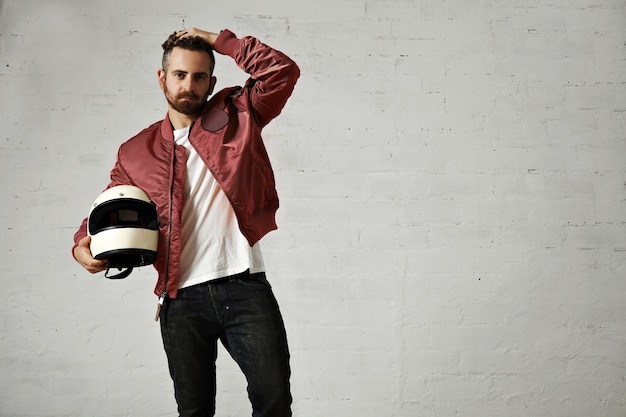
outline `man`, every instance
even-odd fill
[[[258,242],[267,233],[276,228],[275,215],[278,205],[273,173],[261,136],[261,129],[280,113],[292,92],[299,74],[298,66],[287,56],[251,37],[238,38],[227,29],[218,34],[192,28],[172,34],[162,46],[164,50],[162,68],[158,72],[158,80],[168,103],[168,112],[164,120],[154,123],[120,146],[108,187],[127,184],[142,188],[156,205],[160,220],[158,252],[154,266],[159,273],[155,293],[160,298],[157,312],[180,417],[213,416],[215,412],[217,340],[222,343],[246,376],[254,416],[291,417],[291,407],[289,354],[283,321],[271,288],[265,276],[263,260]],[[240,68],[250,75],[244,87],[223,88],[207,101],[215,86],[213,51],[231,57]],[[89,272],[96,273],[107,269],[107,260],[95,260],[91,255],[85,219],[74,237],[73,257]]]

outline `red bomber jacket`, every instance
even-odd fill
[[[261,135],[261,129],[280,113],[293,90],[300,73],[298,66],[287,56],[252,37],[237,38],[232,32],[223,29],[214,45],[215,51],[233,58],[236,64],[250,76],[244,87],[232,87],[221,90],[210,98],[198,119],[190,127],[189,140],[218,182],[233,207],[241,231],[251,246],[276,227],[275,214],[279,205],[272,168]],[[167,114],[164,120],[154,123],[120,146],[108,188],[118,185],[134,185],[144,190],[157,207],[160,223],[157,259],[153,265],[159,274],[154,294],[176,298],[178,286],[182,240],[182,215],[186,169],[186,150],[174,142],[172,125]],[[74,249],[80,239],[87,235],[87,219],[84,219],[74,238]]]

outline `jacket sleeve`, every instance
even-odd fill
[[[118,157],[118,161],[114,166],[111,172],[110,177],[111,179],[109,185],[105,189],[105,190],[112,187],[117,185],[130,184],[130,180],[128,176],[123,168],[119,162],[119,156]],[[77,246],[79,241],[87,235],[87,225],[88,217],[83,219],[83,220],[79,228],[74,235],[74,244],[71,250],[72,257],[74,257],[74,251]]]
[[[239,39],[230,31],[226,29],[221,32],[214,45],[215,52],[232,57],[237,65],[251,77],[245,85],[250,88],[250,94],[252,105],[257,122],[262,127],[269,123],[272,119],[279,115],[292,92],[300,74],[300,70],[296,63],[284,54],[264,44],[257,39],[249,36]]]

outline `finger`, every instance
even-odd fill
[[[108,259],[97,259],[93,258],[93,260],[92,265],[99,266],[104,266],[108,265],[109,261]]]
[[[86,266],[85,265],[85,269],[89,272],[93,274],[106,270],[108,266],[108,261],[106,260],[98,260],[94,262],[93,262]]]

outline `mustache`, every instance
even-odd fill
[[[191,92],[183,92],[185,93],[181,93],[176,96],[176,99],[187,99],[198,100],[200,97],[197,95]]]

